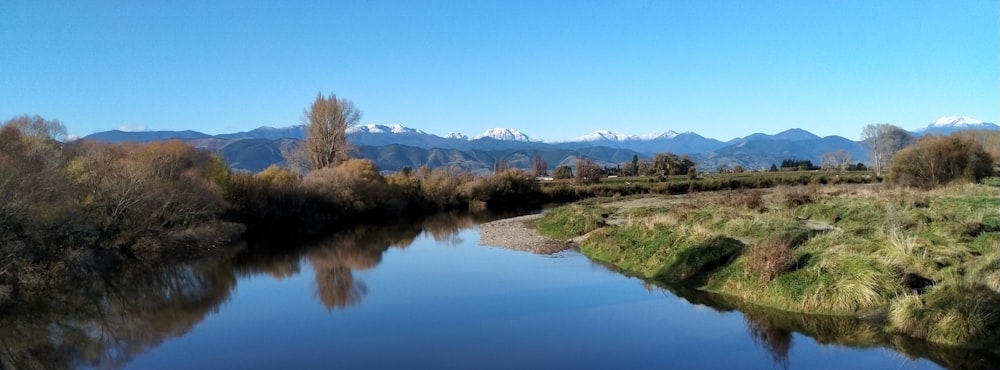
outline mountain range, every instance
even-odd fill
[[[772,135],[759,133],[723,142],[690,132],[680,133],[669,131],[659,134],[633,135],[601,130],[563,142],[548,142],[527,135],[516,129],[494,128],[472,137],[459,133],[453,133],[442,137],[397,124],[383,125],[368,124],[348,128],[348,138],[356,147],[357,155],[375,161],[382,170],[392,171],[423,166],[448,167],[471,172],[489,172],[495,161],[502,160],[517,168],[531,169],[535,155],[544,157],[552,170],[559,165],[570,165],[579,155],[591,159],[602,165],[613,166],[631,161],[633,155],[646,160],[661,152],[690,155],[702,171],[711,171],[720,166],[741,166],[748,169],[763,169],[787,159],[810,160],[818,164],[824,154],[844,150],[851,154],[852,161],[865,162],[868,154],[863,143],[836,136],[820,137],[802,129],[791,129]],[[270,165],[283,163],[282,151],[301,142],[306,136],[306,128],[301,125],[277,128],[262,127],[246,132],[211,135],[194,131],[151,131],[129,132],[115,130],[92,134],[82,139],[109,142],[144,142],[174,139],[185,141],[197,147],[219,152],[234,169],[257,172]],[[981,129],[1000,130],[1000,126],[965,116],[950,116],[941,118],[925,127],[912,132],[916,136],[931,134],[949,134],[956,131]]]

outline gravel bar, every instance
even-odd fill
[[[503,219],[480,224],[480,245],[494,246],[521,251],[526,251],[538,254],[553,254],[568,249],[571,245],[541,235],[529,224],[540,218],[541,214],[533,214],[524,216]]]

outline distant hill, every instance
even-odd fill
[[[271,140],[287,138],[292,139],[305,139],[307,135],[304,126],[300,125],[277,128],[265,126],[246,132],[240,132],[236,133],[215,135],[216,138],[225,139],[271,139]]]
[[[203,133],[189,130],[183,131],[127,131],[113,130],[88,135],[84,139],[107,142],[141,142],[159,141],[175,139],[184,140],[211,138],[213,136]]]
[[[863,144],[839,136],[819,137],[805,130],[794,128],[773,135],[757,133],[723,142],[691,132],[679,133],[670,130],[657,134],[633,135],[601,130],[564,142],[546,142],[513,129],[495,128],[473,137],[455,133],[442,137],[397,124],[389,125],[363,125],[351,127],[348,132],[349,140],[357,147],[358,155],[375,161],[382,170],[395,171],[403,168],[446,167],[475,172],[491,171],[495,161],[502,159],[517,168],[531,169],[534,156],[543,156],[552,170],[559,165],[569,165],[579,156],[592,159],[602,165],[613,166],[630,162],[633,155],[643,158],[652,158],[655,153],[669,152],[681,155],[691,155],[702,171],[712,171],[720,165],[739,166],[749,169],[763,169],[787,159],[810,160],[817,164],[821,163],[823,154],[844,150],[851,154],[853,162],[867,162],[867,150]],[[109,131],[92,134],[83,139],[110,142],[144,142],[174,139],[186,141],[197,147],[218,152],[236,169],[258,172],[271,164],[283,164],[282,149],[298,143],[307,136],[304,126],[296,125],[282,128],[262,127],[247,132],[213,135],[192,131],[153,131],[139,132]],[[914,135],[943,134],[966,130],[1000,130],[997,125],[962,116],[940,118],[926,127],[916,131]]]
[[[828,137],[795,141],[789,140],[773,140],[767,139],[742,141],[711,152],[696,155],[694,159],[700,168],[712,170],[720,165],[732,166],[739,165],[750,170],[758,170],[767,169],[773,164],[780,164],[784,159],[805,160],[810,160],[817,165],[821,164],[823,154],[844,150],[851,154],[852,162],[866,161],[867,151],[863,145],[838,136]]]

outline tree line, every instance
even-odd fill
[[[320,94],[302,117],[310,135],[302,145],[285,153],[289,167],[272,167],[256,174],[232,171],[217,154],[177,141],[112,144],[83,140],[64,142],[66,131],[62,122],[28,115],[11,118],[0,126],[0,308],[7,303],[65,285],[73,280],[111,272],[128,263],[159,264],[210,255],[244,237],[266,236],[280,238],[319,236],[358,223],[382,223],[439,212],[458,210],[485,211],[516,205],[529,206],[543,200],[540,188],[532,176],[513,169],[486,177],[427,168],[384,176],[372,161],[351,158],[351,146],[346,137],[346,128],[357,123],[361,113],[349,101]]]

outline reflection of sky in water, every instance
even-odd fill
[[[478,246],[478,232],[469,229],[455,236],[463,243],[436,242],[430,235],[421,235],[411,246],[387,249],[378,267],[353,271],[353,278],[366,284],[368,291],[356,305],[328,310],[316,295],[314,266],[303,260],[300,274],[281,280],[262,274],[241,279],[229,301],[184,337],[169,342],[135,360],[129,367],[173,369],[184,368],[296,369],[307,368],[452,368],[456,369],[567,368],[654,368],[771,369],[777,367],[770,355],[751,339],[741,313],[719,313],[708,307],[692,305],[660,289],[647,290],[641,281],[606,271],[573,251],[551,257]],[[886,349],[856,349],[817,345],[811,338],[794,333],[788,363],[791,368],[937,368],[926,360],[914,362]]]

